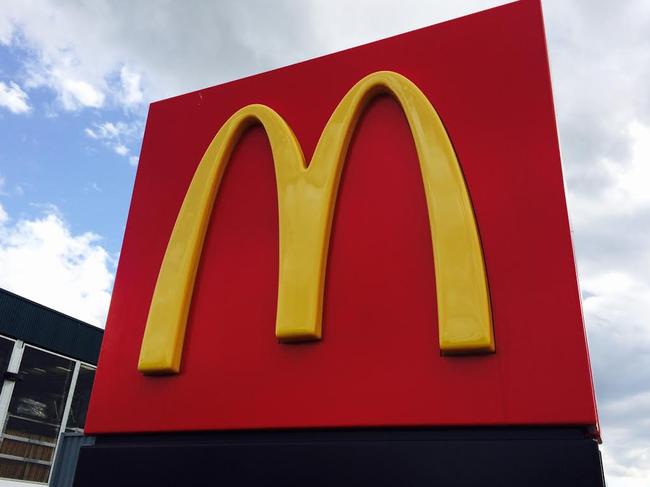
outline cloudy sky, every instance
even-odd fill
[[[441,1],[390,1],[300,0],[192,2],[3,0],[0,4],[0,286],[100,326],[104,324],[136,169],[148,102],[208,86],[417,28],[506,2],[485,0]],[[604,440],[603,452],[609,487],[650,485],[650,0],[543,0],[569,204]]]

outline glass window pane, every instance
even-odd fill
[[[20,379],[16,382],[2,436],[2,443],[0,447],[0,476],[46,483],[62,419],[66,398],[74,367],[73,361],[39,350],[26,346],[24,352],[19,372]]]
[[[84,428],[87,410],[95,374],[95,369],[84,365],[83,364],[80,368],[76,386],[74,391],[73,398],[67,424],[67,431],[80,431]]]

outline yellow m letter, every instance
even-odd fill
[[[301,148],[289,126],[274,110],[262,105],[247,105],[229,118],[216,135],[199,164],[177,217],[160,270],[149,312],[137,369],[146,374],[178,373],[180,366],[187,317],[207,226],[221,179],[233,148],[246,128],[253,124],[262,124],[268,136],[274,160],[278,196],[280,253],[276,335],[280,340],[311,340],[320,338],[323,293],[331,224],[338,191],[338,186],[350,139],[360,115],[367,103],[377,94],[388,93],[400,104],[407,118],[417,150],[427,203],[433,248],[438,304],[440,346],[442,353],[468,353],[494,351],[494,344],[488,287],[481,246],[471,202],[462,172],[445,129],[436,112],[424,94],[407,78],[392,72],[377,72],[362,79],[345,96],[336,108],[323,131],[310,164],[306,166]]]

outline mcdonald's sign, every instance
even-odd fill
[[[537,0],[522,0],[483,13],[151,104],[87,425],[92,434],[362,427],[444,427],[579,426],[597,437],[597,420],[565,200],[541,10]]]
[[[151,304],[140,355],[139,370],[146,373],[178,373],[185,327],[196,272],[215,195],[233,146],[248,126],[258,122],[266,131],[274,158],[279,212],[279,275],[276,332],[277,339],[291,341],[320,339],[323,289],[329,237],[337,190],[351,135],[364,106],[375,96],[386,93],[392,95],[403,109],[416,144],[427,201],[431,237],[435,250],[441,351],[456,352],[495,351],[484,263],[471,203],[460,167],[442,122],[424,94],[410,81],[397,73],[378,72],[366,76],[349,91],[334,111],[319,140],[310,163],[306,166],[300,145],[286,122],[272,109],[263,105],[247,105],[229,118],[214,138],[198,166],[179,212],[161,267]]]

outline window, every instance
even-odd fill
[[[81,365],[79,371],[78,377],[73,396],[70,410],[66,426],[66,432],[81,432],[84,428],[87,410],[95,374],[95,369],[85,365]]]
[[[0,409],[0,477],[43,483],[48,481],[60,432],[83,432],[89,400],[95,374],[95,367],[27,345],[14,347],[15,341],[0,336],[0,373],[5,372],[13,353],[14,367],[18,368],[18,376],[4,382],[7,387],[2,394],[3,400]]]
[[[2,435],[2,442],[0,446],[0,476],[10,478],[41,482],[47,482],[56,444],[63,419],[64,411],[75,365],[74,361],[27,346],[25,347],[19,371],[19,380],[16,381]]]

